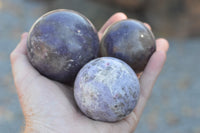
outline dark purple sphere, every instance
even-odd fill
[[[101,121],[114,122],[118,121],[122,119],[132,112],[136,105],[139,98],[140,91],[140,87],[138,79],[135,73],[131,68],[131,67],[124,62],[116,58],[110,57],[102,57],[93,60],[86,64],[79,72],[76,78],[74,86],[74,96],[77,104],[82,112],[87,116],[92,119]]]
[[[124,61],[131,66],[136,73],[143,71],[151,56],[155,51],[156,50],[155,39],[153,33],[141,22],[136,20],[130,19],[126,20],[123,20],[116,23],[110,26],[105,32],[101,41],[101,48],[100,50],[101,56],[109,56],[118,58]]]
[[[60,81],[60,82],[72,84],[78,72],[81,68],[83,66],[88,62],[93,59],[97,57],[99,48],[99,41],[98,37],[97,32],[93,25],[87,18],[80,14],[74,11],[68,10],[60,9],[49,12],[38,19],[32,27],[30,31],[27,44],[28,58],[31,63],[40,73],[53,80]]]

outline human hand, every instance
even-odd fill
[[[74,100],[72,88],[65,85],[49,79],[43,76],[36,70],[32,67],[27,58],[26,43],[28,34],[24,33],[22,37],[20,42],[16,48],[11,54],[11,58],[12,70],[15,84],[24,116],[25,118],[25,133],[82,133],[80,132],[88,133],[92,133],[96,132],[101,133],[130,133],[135,130],[140,118],[146,103],[150,95],[155,82],[158,76],[161,71],[163,66],[166,59],[166,55],[168,48],[168,42],[164,39],[156,39],[156,45],[157,49],[150,59],[144,71],[139,78],[140,82],[141,90],[140,97],[137,105],[130,115],[124,119],[115,123],[111,123],[96,121],[90,119],[82,114],[79,110]],[[106,22],[99,32],[99,38],[101,39],[103,33],[108,26],[115,22],[123,19],[127,19],[126,15],[122,13],[116,13]],[[151,27],[148,24],[145,25],[149,28]]]

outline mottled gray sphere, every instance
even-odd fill
[[[130,19],[126,19],[128,20],[123,20],[113,24],[106,30],[101,41],[100,52],[102,57],[103,56],[109,56],[118,58],[124,61],[131,66],[136,73],[143,71],[151,56],[155,51],[156,50],[155,39],[153,33],[141,22],[136,20]]]
[[[83,66],[88,62],[93,59],[97,57],[99,50],[99,41],[98,37],[97,32],[93,25],[87,18],[80,14],[74,11],[68,10],[60,9],[49,12],[38,19],[34,24],[29,32],[28,40],[27,45],[28,58],[31,64],[43,75],[53,80],[59,81],[65,83],[73,84],[75,78],[78,72],[81,68]]]
[[[140,87],[138,79],[134,71],[124,62],[116,58],[110,57],[102,57],[93,60],[88,63],[81,69],[76,78],[74,86],[74,96],[77,104],[82,112],[87,116],[92,119],[102,121],[110,122],[114,122],[118,121],[122,119],[132,112],[136,105],[139,98],[140,91]]]

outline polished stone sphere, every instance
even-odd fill
[[[138,101],[140,92],[140,87],[138,79],[135,73],[129,65],[122,61],[116,58],[110,57],[103,57],[92,60],[88,63],[81,69],[76,78],[74,86],[74,96],[77,104],[82,112],[87,116],[92,119],[102,121],[111,122],[115,122],[121,120],[127,116],[132,112],[136,105]]]
[[[128,20],[123,20],[113,24],[106,30],[101,41],[100,51],[101,55],[102,56],[106,56],[115,57],[120,59],[124,61],[131,66],[136,73],[142,72],[143,71],[151,56],[155,51],[156,50],[155,39],[153,33],[141,22],[136,20],[130,19],[126,19]]]
[[[88,62],[93,59],[97,57],[99,50],[99,41],[96,29],[90,21],[84,16],[76,12],[71,10],[60,9],[49,12],[38,19],[34,24],[29,32],[27,44],[27,48],[28,58],[31,64],[43,75],[53,80],[69,84],[73,84],[75,78],[79,70]]]

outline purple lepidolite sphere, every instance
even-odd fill
[[[29,33],[27,44],[28,58],[32,65],[42,74],[51,79],[65,83],[72,84],[78,72],[81,68],[83,66],[88,62],[93,59],[97,57],[99,48],[99,41],[96,29],[88,19],[82,15],[74,11],[68,10],[60,9],[49,12],[38,19],[32,27]]]
[[[118,59],[111,57],[102,57],[91,61],[88,63],[81,69],[76,78],[74,88],[74,94],[76,102],[82,112],[87,116],[95,120],[111,122],[114,122],[122,119],[132,112],[137,103],[139,96],[140,91],[140,87],[138,79],[134,71],[124,62]]]
[[[103,56],[109,56],[118,58],[124,61],[132,67],[136,73],[143,71],[147,63],[151,56],[155,51],[156,50],[155,39],[153,33],[141,22],[136,20],[130,19],[126,19],[128,20],[123,20],[113,24],[106,30],[101,41],[100,52],[102,57]]]

